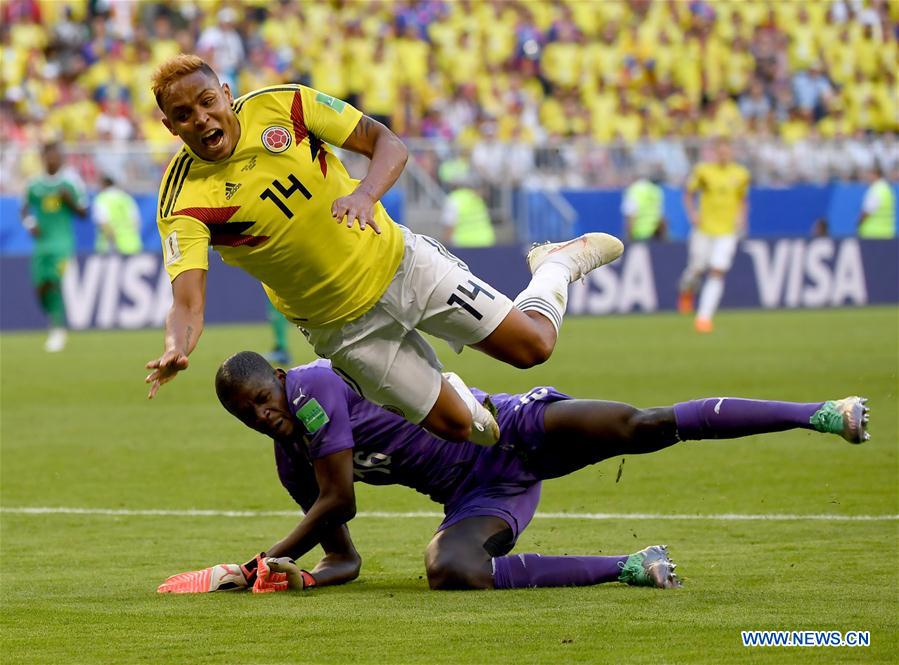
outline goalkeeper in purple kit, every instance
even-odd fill
[[[665,546],[650,546],[638,552],[616,556],[553,556],[529,553],[508,555],[536,512],[543,480],[560,477],[614,456],[651,453],[687,440],[732,438],[799,428],[840,435],[851,443],[867,441],[868,410],[862,397],[805,404],[724,397],[694,400],[667,407],[640,409],[618,402],[574,399],[551,387],[537,387],[524,394],[487,394],[473,388],[474,395],[496,413],[502,437],[492,448],[444,441],[357,395],[324,359],[286,371],[272,369],[261,355],[243,351],[226,360],[216,374],[216,392],[225,408],[249,427],[272,438],[280,481],[306,514],[288,535],[243,565],[225,564],[168,578],[159,592],[201,592],[248,587],[259,592],[343,583],[357,578],[362,563],[345,526],[355,516],[354,480],[378,485],[399,484],[411,487],[443,505],[445,516],[426,551],[427,578],[431,589],[465,589],[582,586],[618,581],[632,585],[671,588],[680,586]],[[312,571],[300,571],[292,561],[321,543],[326,555]]]

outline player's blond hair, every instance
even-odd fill
[[[218,80],[217,76],[210,66],[199,56],[192,54],[179,54],[165,61],[154,71],[151,81],[151,89],[159,107],[163,110],[162,98],[168,87],[181,78],[199,71],[203,72]]]

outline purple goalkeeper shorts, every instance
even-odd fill
[[[500,483],[476,488],[465,494],[457,501],[445,506],[445,518],[436,531],[442,531],[467,518],[487,516],[498,517],[507,523],[513,532],[513,542],[515,542],[534,516],[540,498],[541,482],[536,481],[530,484]]]
[[[485,448],[472,468],[467,481],[444,506],[445,518],[436,531],[442,531],[469,517],[492,516],[504,520],[513,531],[513,542],[517,539],[533,518],[540,498],[542,472],[528,464],[524,452],[540,447],[544,438],[543,414],[547,406],[553,402],[571,398],[549,386],[535,389],[524,395],[492,395],[496,407],[501,434],[499,442],[491,448]],[[482,398],[480,391],[474,390],[477,397]]]

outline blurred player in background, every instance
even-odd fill
[[[886,179],[884,170],[876,160],[867,175],[870,184],[865,194],[858,223],[858,233],[859,237],[870,239],[885,239],[894,238],[896,234],[896,211],[895,194],[891,183]]]
[[[97,230],[95,248],[98,253],[108,253],[113,252],[124,255],[138,254],[142,251],[140,210],[134,198],[116,184],[114,174],[104,173],[101,177],[101,189],[92,202],[92,218]]]
[[[492,247],[497,241],[487,205],[481,193],[476,186],[476,178],[468,164],[463,158],[442,163],[439,176],[449,190],[442,210],[441,221],[443,225],[445,243],[455,247],[467,248],[478,247]]]
[[[76,216],[84,217],[87,213],[87,196],[83,183],[76,173],[64,167],[64,156],[59,143],[51,142],[43,145],[42,158],[45,173],[31,180],[28,184],[21,211],[22,223],[34,239],[34,246],[31,265],[31,274],[41,308],[49,319],[49,333],[44,347],[47,352],[58,352],[64,349],[66,342],[66,314],[61,282],[67,263],[75,255],[75,239],[73,223]]]
[[[680,280],[679,310],[683,313],[692,313],[694,293],[705,275],[694,326],[699,333],[710,333],[713,329],[712,320],[723,294],[725,276],[731,267],[739,237],[746,231],[750,174],[746,168],[733,160],[733,148],[729,139],[717,138],[713,145],[715,161],[698,163],[694,168],[687,183],[684,195],[684,205],[691,228],[688,252],[688,264]],[[699,198],[698,211],[695,202],[697,194]]]
[[[527,258],[534,278],[514,302],[478,279],[437,241],[394,224],[379,201],[401,174],[409,153],[396,134],[346,103],[305,86],[288,84],[253,91],[235,101],[210,67],[197,56],[179,55],[163,63],[153,75],[153,92],[165,116],[164,125],[185,144],[172,161],[160,185],[158,225],[174,300],[167,318],[164,355],[147,363],[150,396],[184,369],[203,329],[208,248],[214,246],[226,262],[239,266],[261,281],[274,306],[303,331],[319,356],[331,358],[335,369],[359,393],[446,439],[494,444],[500,434],[494,417],[459,380],[455,385],[441,377],[438,357],[418,330],[442,337],[459,351],[465,344],[523,369],[545,361],[553,350],[565,310],[569,283],[619,256],[624,248],[617,238],[599,233],[533,249]],[[354,181],[326,143],[365,155],[371,160],[365,179]]]
[[[290,355],[287,337],[290,324],[281,312],[266,298],[266,314],[270,327],[274,341],[273,350],[266,355],[266,359],[276,365],[286,365],[290,364]]]
[[[662,240],[667,236],[667,226],[664,214],[664,192],[659,183],[661,174],[654,173],[649,177],[640,177],[627,188],[623,195],[621,211],[625,221],[625,236],[628,241],[635,240],[640,241],[653,239]]]
[[[213,580],[227,579],[241,586],[271,591],[268,578],[257,582],[255,568],[269,557],[300,557],[321,542],[327,555],[311,573],[297,574],[301,587],[346,582],[357,577],[361,561],[344,526],[356,513],[354,481],[378,485],[399,484],[411,487],[444,506],[445,517],[425,553],[429,585],[435,589],[466,589],[583,586],[618,580],[634,585],[670,588],[679,585],[665,547],[655,546],[621,556],[545,556],[531,553],[507,556],[536,512],[543,480],[563,476],[611,457],[654,452],[688,440],[733,438],[800,428],[839,435],[855,444],[867,440],[868,411],[863,398],[851,397],[837,401],[801,403],[725,398],[698,399],[668,407],[638,409],[624,403],[573,399],[551,387],[539,387],[520,395],[475,393],[494,404],[503,433],[499,445],[487,449],[468,443],[447,443],[356,395],[323,359],[287,371],[273,370],[261,355],[243,351],[224,361],[216,376],[216,392],[225,408],[249,427],[274,439],[276,464],[281,482],[306,515],[290,534],[242,566],[231,564],[171,577],[158,589],[163,592],[203,592],[217,590]]]

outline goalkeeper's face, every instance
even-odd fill
[[[225,405],[228,411],[249,427],[276,440],[288,440],[294,435],[295,421],[289,409],[285,385],[286,376],[282,369],[277,372],[265,377],[257,377],[238,386],[230,396]]]

